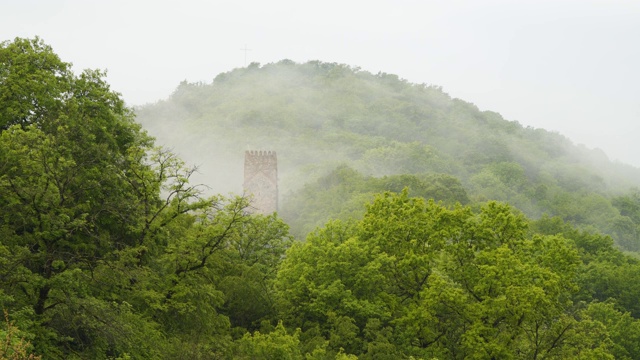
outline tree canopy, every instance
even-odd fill
[[[36,352],[50,358],[110,358],[126,356],[137,358],[177,358],[183,344],[191,344],[194,356],[205,351],[222,352],[230,339],[230,318],[236,326],[256,327],[260,319],[269,317],[273,311],[267,300],[270,296],[265,284],[290,241],[285,223],[275,217],[250,216],[245,210],[247,203],[243,198],[203,197],[199,188],[188,183],[193,171],[172,153],[153,146],[153,141],[134,120],[133,113],[103,79],[104,72],[88,70],[77,76],[40,40],[17,39],[1,45],[0,114],[3,124],[0,143],[0,303],[34,346]],[[255,306],[247,307],[240,300],[248,294],[258,298]]]
[[[158,146],[136,121],[119,94],[110,89],[101,70],[87,70],[77,75],[40,39],[19,39],[0,43],[0,303],[5,315],[0,327],[0,358],[14,359],[380,359],[640,359],[640,280],[640,260],[619,250],[612,237],[599,233],[596,218],[613,219],[609,226],[619,244],[633,250],[640,206],[635,190],[614,195],[586,191],[601,181],[581,178],[585,169],[553,170],[533,176],[501,143],[488,144],[485,152],[465,156],[469,164],[453,163],[446,151],[413,138],[408,142],[342,133],[335,139],[362,139],[362,150],[353,163],[334,165],[288,195],[290,203],[280,216],[249,214],[247,198],[206,193],[191,181],[196,171],[172,152]],[[268,71],[287,73],[291,69],[308,72],[315,81],[338,82],[345,89],[340,96],[353,96],[344,78],[371,77],[351,68],[328,64],[282,62]],[[445,96],[436,88],[410,86],[392,75],[378,74],[375,81],[410,97],[425,92],[432,94],[429,107],[452,106],[463,120],[465,104]],[[554,203],[560,213],[529,218],[526,212],[534,201]],[[485,113],[485,120],[507,133],[525,130]],[[417,106],[404,109],[409,120],[434,115]],[[215,86],[229,86],[238,74],[233,72],[216,77]],[[182,84],[173,97],[190,99],[193,85]],[[373,121],[358,131],[374,134],[384,123]],[[328,95],[326,102],[336,106],[350,104]],[[390,116],[391,99],[377,111]],[[251,73],[261,69],[255,64],[240,72]],[[514,204],[491,201],[501,195]],[[395,129],[404,136],[412,136],[406,129]],[[325,125],[315,117],[317,129]],[[291,219],[292,233],[284,219]]]

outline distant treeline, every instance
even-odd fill
[[[359,177],[409,175],[456,178],[472,204],[495,200],[509,203],[530,217],[557,216],[580,228],[595,230],[613,237],[619,246],[630,251],[640,251],[640,169],[610,161],[602,151],[576,146],[561,134],[523,126],[516,122],[504,120],[497,112],[481,111],[471,103],[449,97],[439,86],[412,83],[387,73],[372,74],[347,65],[314,61],[300,64],[285,60],[262,66],[256,63],[218,75],[210,84],[182,82],[168,99],[136,109],[137,118],[161,144],[172,147],[187,160],[200,165],[204,176],[198,180],[211,185],[214,192],[241,191],[241,156],[247,147],[277,151],[279,156],[283,205],[280,211],[299,237],[318,224],[360,205],[363,192],[371,191],[357,184]],[[344,165],[359,173],[353,181],[346,178],[336,199],[325,199],[333,194],[315,183],[322,178],[335,176],[336,169]],[[406,186],[424,186],[408,176]],[[224,183],[226,172],[240,175]]]

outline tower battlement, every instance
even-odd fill
[[[253,150],[247,150],[245,153],[245,155],[257,156],[264,156],[275,157],[277,152],[273,151]]]
[[[245,151],[245,169],[248,164],[250,165],[256,163],[272,163],[277,164],[277,159],[276,152],[274,151],[250,150]]]

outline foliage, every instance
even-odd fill
[[[400,192],[407,187],[410,195],[442,202],[448,205],[453,205],[457,203],[465,204],[469,202],[467,194],[459,180],[447,174],[389,175],[378,178],[364,175],[357,171],[345,165],[341,165],[314,183],[307,184],[300,190],[289,195],[284,203],[281,215],[288,223],[292,224],[292,234],[302,237],[331,218],[345,220],[361,217],[364,212],[363,205],[373,199],[375,194],[386,191]]]
[[[234,358],[241,359],[270,359],[277,360],[281,359],[286,360],[302,359],[302,354],[300,353],[298,333],[292,335],[288,335],[286,330],[280,322],[273,331],[264,335],[257,331],[252,335],[246,333],[237,343],[238,348]]]
[[[35,352],[47,358],[214,358],[228,353],[232,339],[230,326],[254,328],[263,320],[273,318],[273,307],[262,301],[271,297],[270,282],[285,250],[291,242],[286,225],[275,216],[253,216],[246,211],[248,201],[242,198],[204,197],[200,188],[188,182],[196,168],[189,168],[171,152],[153,146],[153,140],[133,121],[133,113],[103,79],[104,72],[87,70],[76,77],[41,40],[18,39],[0,45],[0,84],[2,129],[0,139],[0,304],[11,312],[16,325],[33,343]],[[256,297],[256,304],[247,306],[242,300],[248,295]]]
[[[20,335],[20,331],[9,319],[7,311],[5,309],[4,313],[6,329],[0,330],[0,359],[5,360],[38,360],[42,358],[31,353],[30,352],[31,344],[23,338],[16,338]]]
[[[12,315],[0,331],[0,357],[12,359],[255,359],[460,359],[465,358],[638,359],[640,336],[640,260],[620,252],[615,243],[633,251],[638,245],[639,199],[636,189],[611,195],[605,191],[610,177],[600,176],[583,163],[565,169],[561,166],[576,150],[556,135],[523,127],[448,96],[437,87],[412,85],[391,74],[374,75],[342,65],[311,62],[301,65],[288,61],[261,67],[257,64],[217,76],[213,85],[182,83],[171,98],[188,107],[171,112],[177,121],[205,117],[199,97],[211,89],[210,106],[230,126],[253,128],[251,135],[299,131],[297,141],[331,149],[315,158],[302,150],[285,161],[285,172],[305,168],[314,180],[288,193],[282,215],[249,214],[247,198],[209,195],[191,181],[196,172],[172,152],[154,146],[117,93],[111,91],[101,71],[87,70],[76,76],[41,40],[18,39],[0,44],[0,306]],[[237,83],[267,75],[268,80],[253,88],[238,89]],[[257,109],[235,108],[234,96],[257,103]],[[298,83],[298,88],[273,86],[284,78]],[[293,233],[306,241],[295,241],[284,218],[294,226]],[[324,162],[327,153],[338,154],[332,161]],[[304,108],[310,98],[315,111]],[[457,139],[444,137],[454,129]],[[528,146],[517,147],[515,137]]]
[[[281,209],[296,236],[301,237],[330,218],[341,218],[362,213],[356,209],[372,197],[364,189],[357,191],[358,199],[348,195],[342,205],[336,204],[335,192],[328,194],[329,199],[315,199],[305,184],[314,184],[343,164],[366,176],[445,174],[459,180],[471,202],[501,201],[510,203],[534,219],[546,214],[560,217],[585,230],[591,226],[613,237],[618,245],[627,250],[640,250],[640,218],[621,214],[620,206],[626,206],[623,211],[635,211],[620,198],[615,206],[611,201],[640,183],[640,169],[609,161],[601,151],[574,145],[562,135],[544,130],[524,127],[515,121],[507,121],[496,112],[480,110],[474,105],[459,99],[453,99],[438,86],[412,83],[387,73],[375,74],[342,64],[313,61],[298,64],[289,60],[262,65],[257,63],[220,74],[210,83],[182,83],[168,99],[136,109],[140,122],[163,143],[174,148],[191,161],[203,164],[208,174],[217,174],[220,168],[235,169],[227,161],[240,163],[246,146],[278,151],[282,189],[287,189]],[[215,186],[215,191],[241,191],[239,185],[231,186],[213,176],[203,177],[204,181]],[[317,206],[308,203],[320,201]]]
[[[23,39],[17,38],[14,42],[4,41],[0,45],[0,129],[5,129],[14,124],[25,125],[36,123],[42,123],[47,120],[55,118],[64,98],[71,90],[70,79],[72,75],[69,64],[61,61],[51,48],[38,38],[32,39]]]
[[[341,349],[364,358],[397,357],[401,354],[422,358],[611,358],[606,327],[600,322],[586,318],[580,302],[575,300],[581,263],[578,250],[560,235],[528,235],[527,220],[507,206],[488,202],[477,215],[467,207],[458,206],[452,209],[416,198],[410,198],[406,190],[399,194],[387,193],[376,197],[358,223],[331,222],[307,237],[306,243],[291,247],[279,273],[276,285],[280,310],[288,325],[302,329],[302,334],[315,333],[328,341],[328,349],[335,352]]]

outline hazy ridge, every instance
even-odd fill
[[[561,217],[577,225],[592,226],[617,237],[614,223],[631,219],[610,203],[612,198],[626,193],[640,184],[640,169],[609,160],[602,150],[575,145],[561,134],[524,126],[515,121],[504,120],[498,112],[480,110],[473,104],[451,97],[438,86],[412,83],[387,73],[373,74],[348,65],[315,61],[299,64],[286,60],[261,66],[257,63],[217,75],[211,83],[181,83],[168,99],[136,109],[139,121],[163,145],[173,149],[188,162],[200,166],[199,182],[209,185],[212,192],[241,192],[243,154],[246,149],[267,149],[278,151],[284,214],[292,192],[328,173],[343,163],[368,177],[401,174],[449,174],[460,180],[472,201],[498,200],[509,202],[534,218],[547,214]],[[638,224],[633,222],[633,231],[623,236],[637,240]]]

